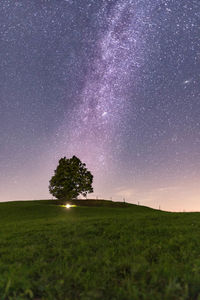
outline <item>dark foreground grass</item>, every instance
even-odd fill
[[[200,213],[166,213],[136,206],[112,207],[77,207],[69,209],[57,206],[48,201],[35,201],[33,202],[18,202],[0,204],[0,299],[38,299],[82,299],[86,300],[107,299],[200,299]]]

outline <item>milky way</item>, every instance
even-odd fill
[[[103,166],[109,166],[107,160],[112,160],[116,152],[120,150],[121,145],[120,137],[126,130],[126,118],[129,111],[129,102],[134,83],[130,82],[134,74],[137,81],[138,70],[144,62],[143,54],[145,45],[145,37],[142,32],[143,12],[138,12],[132,2],[119,1],[111,8],[107,17],[103,12],[107,11],[107,4],[105,4],[98,15],[101,21],[105,18],[106,27],[103,32],[99,32],[96,48],[95,58],[90,62],[89,71],[85,79],[85,85],[80,96],[80,102],[78,109],[78,113],[74,112],[71,127],[73,146],[79,141],[81,143],[80,147],[84,149],[89,156],[95,154],[94,159],[96,165]],[[92,148],[92,153],[87,150]]]
[[[124,146],[122,143],[123,136],[127,130],[127,117],[136,118],[137,112],[134,106],[131,109],[131,101],[134,105],[134,90],[137,85],[138,78],[147,57],[148,51],[146,44],[148,35],[152,34],[153,29],[146,31],[145,30],[150,18],[150,15],[154,6],[147,2],[145,6],[138,5],[138,2],[132,1],[119,1],[112,4],[108,13],[108,6],[109,2],[105,3],[98,14],[98,20],[104,24],[103,32],[101,26],[99,29],[95,56],[89,64],[89,71],[85,78],[85,84],[80,96],[79,104],[72,113],[72,120],[70,126],[72,150],[81,149],[81,155],[85,151],[86,160],[93,161],[94,168],[101,169],[110,168],[114,160],[120,153]]]
[[[0,2],[0,66],[1,70],[0,77],[0,165],[1,169],[0,180],[1,200],[44,198],[48,197],[48,182],[60,157],[77,154],[93,172],[95,180],[95,192],[93,196],[120,200],[124,198],[133,203],[139,202],[150,206],[173,210],[200,210],[199,194],[200,164],[200,71],[200,1],[147,0],[77,1],[70,0],[50,1],[9,1],[5,0]]]

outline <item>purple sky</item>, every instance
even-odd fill
[[[94,175],[94,193],[91,197],[121,200],[124,198],[128,201],[158,208],[169,210],[187,211],[200,210],[200,5],[199,0],[108,0],[104,1],[84,0],[59,0],[47,1],[29,0],[11,1],[5,0],[0,2],[0,165],[0,201],[20,199],[40,199],[49,197],[48,184],[60,157],[76,155],[85,162]]]

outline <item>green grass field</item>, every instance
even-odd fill
[[[200,299],[200,213],[169,213],[132,205],[115,204],[108,202],[96,207],[88,201],[89,207],[84,206],[67,209],[63,207],[55,205],[55,201],[29,201],[25,202],[0,203],[0,299],[36,299],[82,299],[86,300],[103,299],[118,299],[122,300],[147,299]]]

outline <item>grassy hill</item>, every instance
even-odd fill
[[[92,299],[124,299],[200,299],[200,213],[169,213],[155,210],[145,207],[108,201],[79,200],[78,206],[68,209],[62,206],[55,205],[56,201],[43,201],[12,202],[0,204],[0,299],[53,299]]]

